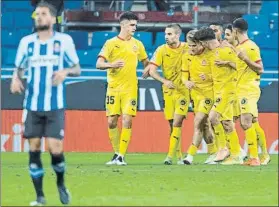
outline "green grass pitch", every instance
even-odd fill
[[[278,206],[278,156],[273,154],[271,163],[267,166],[254,167],[242,166],[234,166],[206,165],[202,164],[207,155],[197,155],[195,159],[195,164],[191,166],[179,166],[175,163],[171,166],[166,166],[162,164],[166,154],[128,154],[126,160],[129,166],[105,166],[104,163],[109,160],[112,154],[104,153],[66,153],[67,167],[66,180],[67,186],[71,192],[72,196],[72,200],[71,205],[78,206],[84,205],[93,206],[151,206],[200,206],[204,205],[209,206],[213,205],[232,206],[242,205],[249,206],[259,205],[266,206]],[[35,196],[31,180],[28,173],[28,153],[1,153],[1,160],[2,170],[1,175],[2,185],[1,206],[12,206],[29,205],[30,201],[34,200]],[[42,155],[45,170],[44,187],[47,205],[56,206],[61,205],[59,200],[55,182],[55,176],[50,165],[50,158],[47,152]]]

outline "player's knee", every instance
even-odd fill
[[[202,130],[203,126],[204,128],[205,122],[204,124],[204,119],[198,117],[194,119],[194,128],[197,130]]]
[[[173,127],[182,127],[183,120],[174,120],[173,123]]]
[[[252,123],[247,121],[243,121],[241,124],[242,129],[245,130],[246,130],[252,127]]]
[[[111,129],[113,129],[117,127],[117,119],[115,118],[109,118],[108,121],[108,127]]]
[[[65,158],[63,153],[57,153],[59,154],[51,153],[50,152],[51,156],[51,161],[52,167],[55,172],[64,172],[65,170]]]
[[[258,122],[258,118],[257,117],[253,117],[252,122],[253,123],[254,123]]]
[[[132,126],[132,116],[125,116],[127,115],[123,116],[122,120],[122,124],[124,128],[131,128]]]
[[[31,138],[27,141],[29,141],[29,145],[30,151],[39,151],[41,146],[41,140],[38,138]]]
[[[209,116],[209,120],[212,125],[215,126],[219,123],[218,117],[216,113],[210,113]]]
[[[29,172],[32,178],[38,178],[44,175],[44,171],[42,165],[41,158],[40,154],[41,156],[41,151],[30,151],[29,154]]]
[[[234,127],[232,121],[223,121],[222,124],[224,129],[226,133],[231,133],[234,129]]]

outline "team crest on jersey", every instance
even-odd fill
[[[54,52],[58,53],[59,51],[60,53],[60,44],[59,43],[55,43],[54,46]]]
[[[247,99],[245,98],[244,97],[241,101],[241,103],[242,105],[247,104]]]
[[[204,67],[207,63],[207,61],[206,60],[202,60],[202,63],[201,63]]]
[[[220,97],[216,99],[216,103],[218,103],[222,100],[221,99]]]
[[[206,105],[210,105],[212,101],[210,100],[212,99],[205,99],[205,103]]]
[[[134,52],[137,52],[138,50],[138,49],[137,45],[134,45],[132,49],[133,49]]]
[[[136,106],[136,102],[137,103],[135,99],[133,99],[132,101],[131,99],[131,104],[132,106]]]
[[[187,101],[186,103],[186,100],[181,100],[180,103],[182,106],[186,105]]]

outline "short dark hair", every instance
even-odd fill
[[[53,17],[56,17],[57,15],[57,9],[51,4],[47,2],[43,1],[42,1],[38,3],[36,7],[36,8],[41,7],[47,7],[49,9],[50,13]]]
[[[194,38],[195,33],[199,30],[194,29],[192,30],[191,30],[187,33],[186,38],[187,42],[189,40],[193,42],[194,42],[198,41]]]
[[[241,31],[242,32],[246,32],[248,29],[248,24],[246,20],[242,18],[238,18],[232,22],[234,23],[232,24],[233,28],[235,28]]]
[[[220,22],[213,22],[208,25],[211,26],[212,25],[220,27],[222,31],[223,29],[223,24]]]
[[[180,25],[176,23],[173,23],[168,25],[167,24],[166,28],[172,28],[178,33],[182,33],[182,29]]]
[[[232,33],[233,29],[233,28],[232,24],[228,24],[225,29],[229,29]]]
[[[206,41],[216,39],[214,31],[210,28],[205,28],[201,29],[196,32],[195,31],[194,38],[195,39],[198,41]]]
[[[124,14],[123,12],[119,18],[119,22],[122,22],[124,20],[137,20],[138,22],[138,16],[132,12],[124,12]]]

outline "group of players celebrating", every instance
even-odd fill
[[[251,166],[267,165],[270,161],[270,157],[267,151],[265,134],[258,121],[258,112],[257,103],[260,97],[260,75],[264,72],[259,47],[247,36],[248,24],[242,17],[237,19],[225,28],[225,37],[223,41],[223,26],[218,23],[213,23],[208,27],[189,31],[186,36],[187,42],[180,42],[182,30],[179,24],[170,24],[165,29],[165,37],[166,43],[156,49],[151,60],[149,61],[143,43],[133,37],[137,27],[138,17],[131,12],[125,12],[120,17],[120,32],[118,36],[108,40],[103,47],[98,57],[96,68],[107,70],[108,84],[106,99],[106,111],[108,119],[108,127],[109,137],[115,153],[107,165],[126,165],[124,158],[131,138],[132,128],[132,118],[136,115],[137,105],[137,91],[138,83],[136,73],[137,64],[139,60],[144,64],[143,78],[152,77],[162,83],[164,103],[164,114],[169,123],[171,131],[170,136],[169,151],[163,164],[170,165],[176,153],[177,163],[189,165],[193,163],[194,158],[203,138],[206,142],[209,156],[205,162],[207,164],[215,164],[232,165],[241,164]],[[187,118],[188,108],[191,102],[194,109],[194,131],[192,143],[188,148],[187,155],[184,159],[181,150],[181,135],[183,120]],[[239,119],[244,132],[249,151],[248,157],[240,145],[234,122]],[[118,118],[122,115],[122,129],[120,134],[117,124]],[[157,70],[160,66],[164,75],[162,77]],[[259,158],[258,146],[261,147],[262,154]]]

